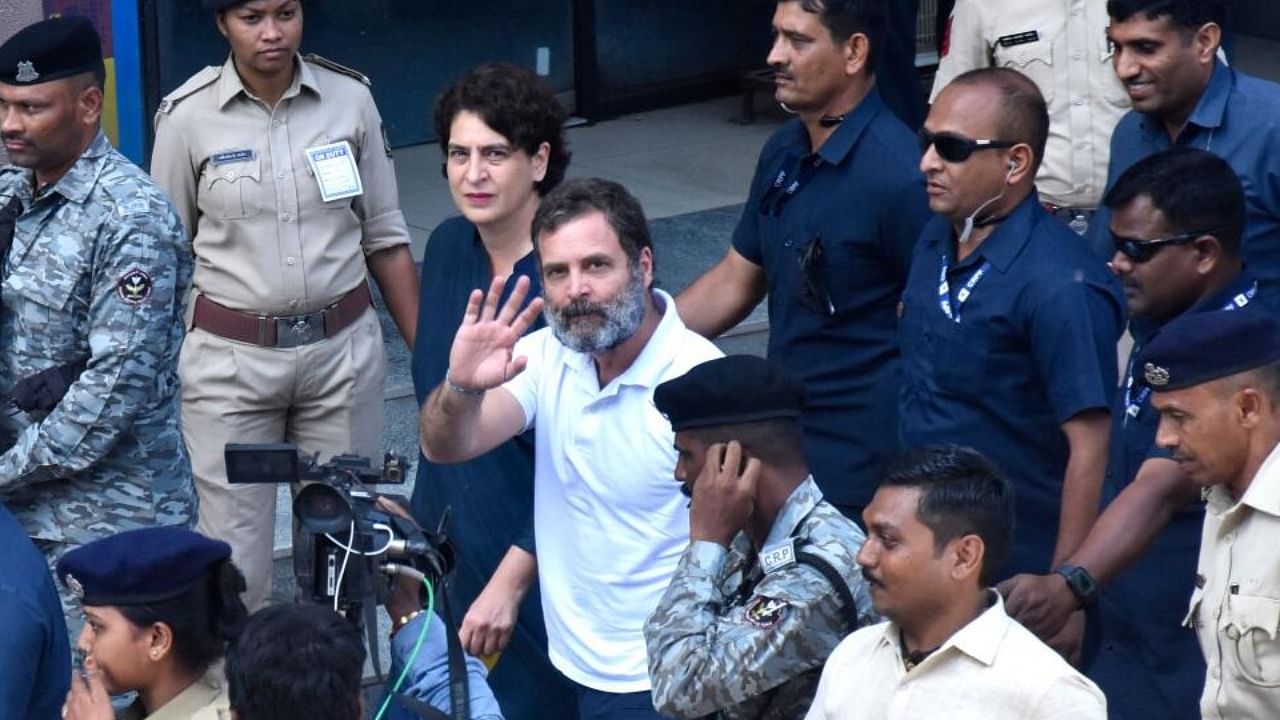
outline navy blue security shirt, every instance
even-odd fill
[[[3,638],[0,642],[0,718],[21,718],[25,720],[55,720],[61,717],[61,709],[70,685],[70,647],[62,607],[45,560],[4,505],[0,504],[0,603],[0,628]]]
[[[733,238],[733,248],[747,260],[762,266],[767,277],[770,327],[768,355],[804,383],[808,395],[803,420],[808,466],[827,499],[845,512],[859,513],[874,492],[882,464],[897,452],[895,391],[898,363],[895,314],[916,237],[929,214],[922,176],[918,171],[919,148],[912,132],[887,108],[873,89],[814,154],[807,133],[799,119],[789,122],[771,137],[761,154],[747,202]]]
[[[1116,343],[1125,323],[1125,307],[1118,281],[1077,235],[1041,207],[1034,191],[962,262],[956,263],[952,228],[944,218],[935,216],[922,233],[904,295],[900,331],[902,357],[901,432],[906,447],[949,442],[974,447],[996,463],[1016,487],[1017,529],[1012,564],[999,577],[1018,572],[1048,572],[1057,538],[1062,488],[1070,449],[1060,426],[1081,412],[1097,409],[1109,410],[1117,382]],[[939,290],[944,253],[948,258],[948,278],[956,322],[944,311]]]
[[[446,511],[450,511],[448,534],[458,549],[456,567],[447,589],[456,621],[460,622],[512,545],[533,553],[533,437],[531,431],[506,442],[490,452],[461,464],[436,464],[419,455],[412,507],[414,517],[424,528],[435,529]],[[450,350],[473,289],[488,289],[493,276],[491,262],[474,225],[460,216],[444,221],[430,236],[423,259],[418,324],[411,368],[419,406],[444,379]],[[524,597],[512,638],[488,681],[502,702],[508,720],[575,715],[574,697],[562,677],[549,664],[539,590],[536,583]],[[534,253],[530,253],[516,263],[502,295],[504,303],[521,274],[532,281],[526,303],[542,291]],[[529,332],[543,326],[539,315]]]
[[[1204,149],[1224,159],[1238,175],[1244,187],[1247,211],[1242,253],[1245,264],[1260,282],[1262,302],[1280,312],[1280,85],[1237,72],[1217,60],[1209,83],[1176,142],[1172,142],[1161,121],[1132,110],[1122,118],[1112,136],[1108,190],[1125,171],[1141,159],[1174,146]],[[1109,259],[1114,250],[1109,235],[1109,214],[1104,207],[1091,223],[1091,245]]]
[[[1199,719],[1199,701],[1205,677],[1205,666],[1195,633],[1182,625],[1194,586],[1204,509],[1202,502],[1181,509],[1136,562],[1103,588],[1100,599],[1102,646],[1088,674],[1107,695],[1111,720],[1143,720],[1156,716],[1170,720]],[[1160,415],[1150,403],[1151,390],[1133,361],[1160,328],[1133,322],[1130,328],[1134,344],[1114,407],[1109,463],[1103,493],[1104,506],[1113,501],[1136,477],[1141,465],[1151,458],[1171,458],[1170,451],[1154,446]],[[1259,292],[1254,277],[1244,272],[1226,286],[1192,306],[1186,312],[1218,311],[1248,305]]]

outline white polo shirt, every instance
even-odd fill
[[[540,585],[551,663],[572,681],[600,691],[622,693],[650,690],[642,626],[659,601],[688,542],[688,503],[674,478],[675,454],[671,426],[651,401],[656,386],[722,354],[712,343],[689,330],[680,319],[670,295],[654,289],[655,304],[665,311],[653,335],[630,367],[602,389],[591,356],[567,349],[546,327],[519,340],[513,354],[529,358],[526,370],[503,386],[513,394],[524,410],[527,428],[536,427],[534,518]]]

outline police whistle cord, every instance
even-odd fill
[[[373,720],[382,720],[392,700],[397,699],[421,717],[427,718],[440,717],[450,717],[454,720],[470,720],[468,676],[459,638],[454,625],[446,595],[441,596],[447,638],[449,667],[449,682],[452,713],[448,716],[414,698],[399,694],[425,641],[431,618],[435,610],[435,590],[423,573],[412,567],[393,563],[383,566],[382,570],[389,574],[409,577],[423,584],[427,591],[426,619],[422,624],[417,640],[401,672]]]

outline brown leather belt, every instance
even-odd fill
[[[192,325],[224,338],[265,347],[288,348],[311,344],[332,336],[354,323],[373,302],[367,281],[362,283],[336,302],[312,313],[290,316],[277,316],[259,315],[231,309],[212,301],[202,294],[196,297]]]

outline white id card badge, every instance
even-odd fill
[[[324,202],[359,196],[363,193],[362,183],[351,146],[346,140],[334,143],[305,149],[307,161],[313,172]]]

